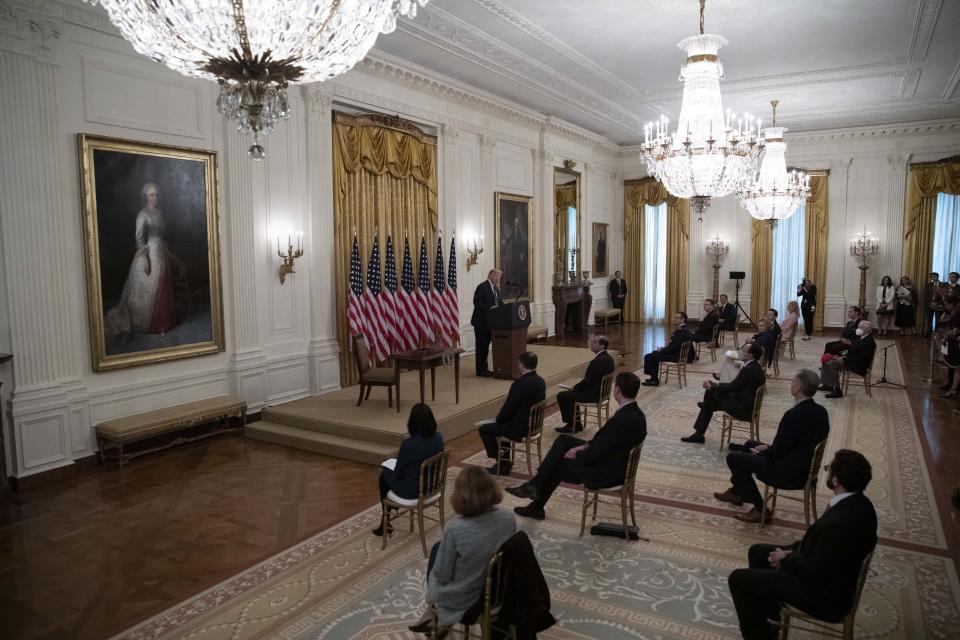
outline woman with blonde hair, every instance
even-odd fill
[[[783,320],[780,324],[781,330],[781,340],[789,339],[794,337],[800,318],[800,311],[798,303],[794,300],[790,300],[787,304],[787,312]]]
[[[460,516],[447,522],[441,540],[432,548],[428,564],[427,609],[420,621],[408,629],[418,633],[426,633],[430,631],[434,610],[441,628],[458,624],[465,612],[476,603],[482,593],[487,564],[500,547],[518,531],[513,511],[497,507],[503,500],[503,491],[484,468],[469,464],[457,475],[450,506]]]

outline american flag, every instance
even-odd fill
[[[400,287],[396,297],[396,305],[398,310],[397,323],[400,338],[403,342],[403,347],[409,351],[418,348],[420,325],[419,319],[420,311],[416,296],[416,285],[408,239],[404,239],[404,253]]]
[[[389,354],[389,347],[386,332],[383,321],[383,311],[380,300],[381,284],[381,263],[378,236],[375,236],[371,255],[367,269],[367,285],[363,308],[365,313],[364,323],[365,335],[370,351],[372,362],[376,363],[385,359]]]
[[[455,235],[451,240],[451,244],[447,274],[447,285],[446,294],[444,298],[446,303],[446,313],[448,320],[448,334],[451,340],[451,345],[455,345],[459,343],[459,331],[460,323],[457,290],[457,269],[455,247]]]
[[[392,235],[388,235],[384,269],[384,286],[385,290],[380,297],[384,324],[387,332],[389,352],[392,353],[403,348],[399,335],[401,331],[398,318],[396,302],[397,281],[396,266]]]
[[[363,313],[362,308],[363,282],[359,249],[358,239],[355,233],[354,237],[350,262],[349,287],[350,291],[348,295],[348,315],[350,331],[351,335],[358,335],[363,333]]]
[[[452,345],[448,331],[448,319],[446,315],[446,307],[444,299],[445,278],[441,238],[438,234],[433,279],[433,288],[430,294],[430,304],[435,332],[438,338],[438,342],[442,340],[445,344]]]
[[[430,282],[429,263],[425,238],[422,237],[421,242],[418,275],[417,304],[420,311],[418,315],[418,321],[420,332],[426,341],[431,342],[435,341],[435,336],[431,319],[432,315],[430,301],[431,289]]]

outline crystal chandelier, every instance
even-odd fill
[[[810,195],[809,178],[804,173],[795,171],[787,172],[785,157],[786,145],[783,140],[783,135],[788,129],[776,126],[776,110],[779,100],[772,100],[773,116],[773,126],[765,129],[763,133],[765,145],[758,175],[745,178],[738,191],[738,196],[742,205],[753,218],[768,222],[773,228],[777,221],[789,218]]]
[[[701,222],[703,212],[708,209],[710,198],[724,196],[734,191],[745,175],[751,173],[763,144],[760,134],[760,123],[747,114],[735,121],[729,110],[725,116],[722,106],[719,81],[723,73],[717,50],[729,42],[720,35],[704,34],[704,18],[705,0],[700,0],[700,34],[682,40],[677,46],[687,52],[687,60],[680,73],[680,80],[684,82],[681,109],[676,131],[671,136],[668,132],[669,121],[664,117],[645,126],[645,141],[641,148],[640,156],[655,177],[662,182],[669,193],[680,198],[689,198]]]
[[[390,33],[395,29],[397,14],[415,18],[418,4],[424,7],[428,0],[85,0],[104,7],[111,21],[138,52],[188,76],[218,80],[221,89],[217,104],[219,112],[236,123],[239,131],[254,134],[254,142],[248,151],[253,159],[260,160],[266,155],[259,139],[271,132],[277,121],[289,116],[288,84],[326,80],[349,70],[367,54],[380,33]]]

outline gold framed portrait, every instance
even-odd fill
[[[522,300],[532,300],[534,295],[533,266],[533,242],[532,197],[500,192],[495,192],[495,267],[503,272],[500,285],[503,298],[518,298]]]
[[[93,371],[103,371],[220,352],[225,349],[218,226],[217,161],[216,152],[82,134],[77,135],[85,247],[87,307]]]
[[[609,256],[608,251],[608,224],[594,222],[592,225],[593,275],[596,277],[606,277],[608,273]]]

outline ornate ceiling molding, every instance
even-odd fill
[[[939,14],[942,4],[942,0],[922,0],[919,4],[909,47],[909,61],[918,62],[925,60],[928,53],[932,38],[939,18]]]

